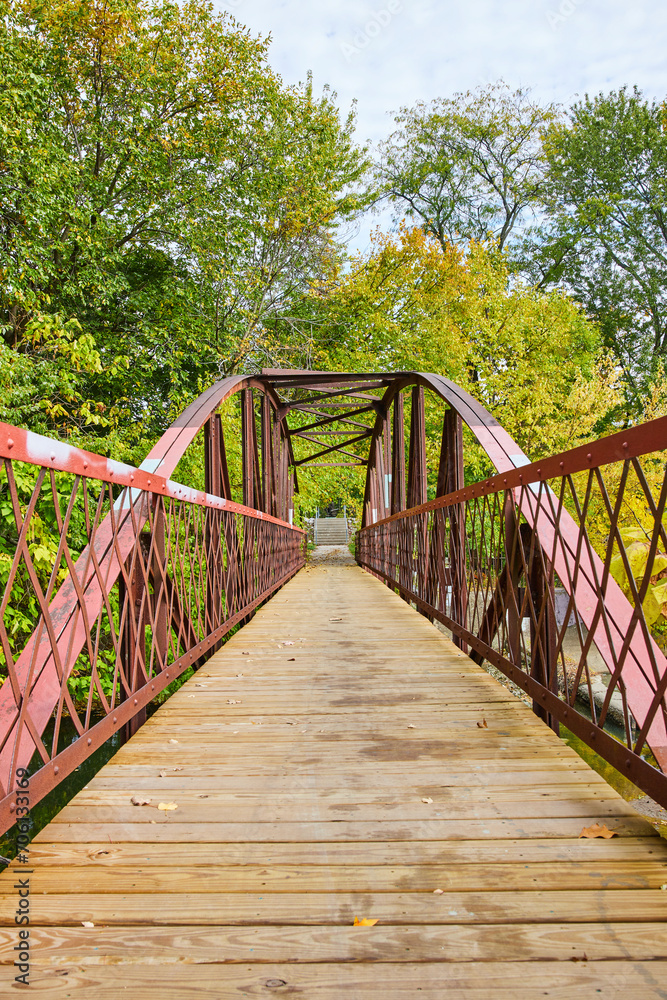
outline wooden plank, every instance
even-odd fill
[[[506,892],[525,890],[538,886],[546,891],[583,889],[598,890],[614,885],[630,888],[659,889],[667,879],[667,865],[658,861],[631,861],[625,860],[604,863],[560,861],[552,863],[458,864],[450,868],[445,865],[311,865],[304,863],[281,865],[266,862],[260,865],[198,865],[191,862],[174,869],[167,867],[117,866],[113,869],[97,866],[81,869],[49,867],[32,874],[30,885],[33,893],[152,894],[243,892],[294,892],[346,892],[352,885],[356,893],[383,892],[432,892],[436,889],[476,892],[491,891],[501,883]],[[117,907],[122,910],[123,901],[118,898]]]
[[[573,1000],[600,995],[606,1000],[651,1000],[664,997],[663,985],[667,971],[667,961],[645,962],[639,970],[637,962],[612,960],[605,962],[533,962],[421,963],[417,965],[374,962],[242,965],[230,964],[170,966],[168,976],[156,975],[155,964],[143,964],[83,967],[66,963],[53,967],[37,967],[31,977],[32,986],[43,996],[63,997],[64,980],[68,997],[101,1000],[115,1000],[125,992],[135,1000],[181,1000],[191,997],[201,1000],[220,1000],[221,996],[265,996],[284,985],[283,992],[306,996],[311,1000],[339,1000],[346,996],[376,1000],[403,1000],[414,992],[416,977],[419,983],[420,1000],[441,1000],[445,995],[452,1000],[488,1000],[489,996],[503,1000],[534,1000],[545,995],[564,1000]]]
[[[199,843],[195,860],[201,865],[264,864],[344,864],[386,865],[411,863],[452,865],[462,863],[525,863],[537,861],[580,861],[599,864],[608,861],[656,859],[655,837],[619,837],[611,840],[567,839],[476,841],[345,842],[297,843]],[[118,865],[157,866],[176,866],[193,864],[192,846],[178,843],[154,843],[150,845],[99,841],[88,843],[33,844],[30,856],[33,865],[114,867]],[[11,869],[18,872],[21,866],[16,864]]]
[[[574,939],[572,924],[508,924],[499,936],[498,925],[456,925],[382,926],[363,929],[331,925],[307,927],[279,926],[142,927],[139,935],[134,929],[111,927],[88,928],[67,926],[34,928],[30,942],[40,964],[60,963],[64,954],[70,962],[93,966],[144,962],[147,954],[160,954],[160,965],[237,963],[262,962],[390,962],[394,963],[437,962],[498,962],[564,960],[596,961],[626,958],[628,951],[639,960],[667,959],[667,926],[664,922],[578,924]],[[0,964],[12,964],[16,957],[14,932],[0,930]]]
[[[84,920],[111,926],[157,926],[245,924],[256,925],[352,925],[355,916],[376,918],[381,923],[403,925],[480,923],[507,926],[517,923],[571,923],[574,937],[581,922],[630,922],[665,921],[665,894],[662,890],[609,888],[605,891],[535,891],[465,893],[447,892],[437,896],[431,892],[419,893],[220,893],[128,894],[126,898],[113,894],[75,893],[35,895],[31,898],[31,928],[38,926],[80,925]],[[12,894],[0,896],[0,924],[15,931],[14,916],[16,897]]]
[[[592,810],[589,815],[550,819],[548,823],[541,819],[428,820],[390,823],[345,821],[277,823],[181,823],[165,814],[165,818],[151,823],[106,824],[53,822],[33,839],[35,843],[80,842],[95,842],[105,839],[110,843],[128,842],[178,842],[186,844],[228,842],[243,843],[249,841],[298,843],[348,841],[402,841],[510,839],[519,837],[570,838],[578,837],[583,828],[598,823],[608,823],[609,817]],[[642,836],[649,825],[639,815],[613,819],[613,830],[620,835]]]

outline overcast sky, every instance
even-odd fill
[[[268,60],[288,84],[306,80],[307,71],[312,69],[316,93],[327,83],[337,92],[339,105],[345,113],[356,98],[359,141],[376,143],[392,130],[392,112],[421,100],[449,96],[502,78],[513,87],[531,87],[538,98],[568,105],[576,94],[595,93],[635,83],[650,97],[667,98],[667,4],[662,0],[501,0],[377,0],[371,3],[339,0],[213,0],[219,10],[227,9],[254,33],[273,36]],[[365,249],[370,223],[362,227],[350,246]]]

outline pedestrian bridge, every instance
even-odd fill
[[[0,977],[14,988],[20,890],[29,884],[29,986],[47,996],[160,998],[298,995],[319,1000],[398,998],[667,997],[667,843],[557,735],[565,729],[657,803],[667,805],[666,668],[655,609],[667,551],[664,520],[667,421],[659,420],[532,464],[491,416],[445,378],[420,374],[273,372],[221,382],[193,404],[136,469],[1,425],[3,537],[13,538],[0,617],[5,682],[0,690],[0,773],[4,829],[15,830],[19,854],[0,878]],[[306,564],[304,535],[291,521],[299,467],[344,458],[367,467],[363,517],[354,560],[345,549],[318,549]],[[118,730],[127,738],[120,750],[42,831],[32,836],[27,812]],[[480,484],[463,483],[463,446],[483,448],[496,472]],[[170,477],[191,454],[202,456],[204,490],[182,487]],[[429,478],[426,426],[442,420],[441,446]],[[188,670],[190,678],[146,720],[151,701]],[[22,636],[10,611],[31,605],[36,627]],[[239,391],[240,422],[229,414]],[[47,525],[59,540],[50,551]]]

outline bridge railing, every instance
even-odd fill
[[[496,476],[366,526],[357,535],[357,561],[426,615],[450,628],[454,641],[479,663],[486,659],[532,698],[535,712],[556,730],[561,723],[655,799],[667,807],[667,661],[663,652],[667,638],[667,531],[665,526],[667,417]]]
[[[121,727],[129,736],[145,718],[146,706],[188,668],[202,663],[234,626],[238,625],[305,563],[305,533],[285,521],[219,496],[193,490],[157,475],[0,423],[0,823],[5,830],[15,821],[15,770],[31,765],[30,797],[33,805]]]

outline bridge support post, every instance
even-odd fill
[[[528,587],[530,587],[533,610],[530,629],[531,637],[531,677],[554,694],[558,694],[557,661],[557,631],[554,608],[555,604],[553,569],[547,561],[536,532],[532,530],[529,559]],[[533,712],[558,734],[559,724],[556,718],[544,708],[539,699],[533,699]]]
[[[398,392],[394,400],[393,409],[392,460],[392,471],[391,514],[398,513],[406,508],[405,479],[405,448],[404,425],[404,406],[402,393]]]
[[[146,660],[146,645],[147,603],[149,596],[146,590],[146,579],[148,555],[151,543],[150,533],[142,532],[137,538],[134,550],[126,565],[126,573],[119,577],[119,604],[121,619],[119,651],[125,679],[124,689],[120,700],[126,700],[147,681]],[[121,730],[123,741],[127,741],[135,733],[146,718],[145,707],[125,724]]]

